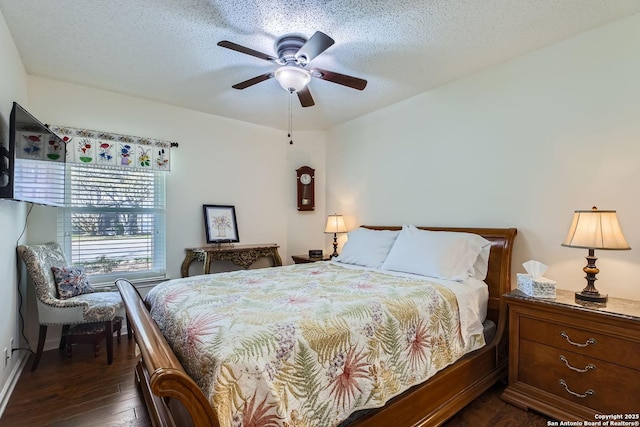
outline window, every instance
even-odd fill
[[[165,276],[165,173],[160,171],[127,169],[96,165],[67,164],[65,192],[65,206],[59,213],[59,240],[73,265],[83,265],[94,283],[107,283],[121,277],[131,280],[161,278]]]

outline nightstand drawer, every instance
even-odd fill
[[[638,370],[640,370],[640,343],[626,340],[590,331],[523,316],[520,319],[520,338],[532,341],[606,361]]]
[[[627,412],[632,408],[637,407],[640,394],[640,371],[627,368],[595,358],[578,354],[573,352],[522,339],[519,350],[518,377],[519,381],[548,392],[567,400],[593,409],[600,412]]]

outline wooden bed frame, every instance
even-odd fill
[[[489,298],[487,318],[493,320],[497,326],[495,338],[484,347],[466,355],[425,382],[412,388],[388,402],[383,408],[371,410],[348,426],[358,427],[388,425],[409,426],[436,426],[443,423],[507,374],[506,307],[501,295],[510,291],[512,249],[517,230],[513,228],[451,228],[419,227],[427,230],[468,232],[481,235],[492,243],[486,282],[489,288]],[[198,386],[186,373],[152,318],[139,293],[128,281],[119,279],[116,284],[123,298],[130,323],[141,354],[141,359],[136,368],[136,375],[154,426],[220,426],[214,410]],[[398,230],[402,227],[365,226],[377,230]]]

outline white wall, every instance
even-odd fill
[[[550,266],[546,276],[558,281],[559,288],[581,290],[585,285],[583,269],[587,250],[560,247],[568,231],[574,209],[615,209],[632,251],[596,251],[600,273],[596,285],[600,291],[618,297],[640,299],[640,286],[635,278],[640,276],[640,205],[637,189],[640,172],[640,15],[635,15],[438,88],[330,130],[327,137],[327,209],[345,214],[349,228],[364,224],[390,225],[394,224],[517,227],[519,231],[515,246],[514,272],[523,272],[522,263],[534,258]]]
[[[2,293],[0,300],[0,359],[4,359],[4,347],[10,351],[9,340],[14,337],[14,347],[21,347],[25,344],[20,340],[20,327],[18,313],[18,284],[16,264],[16,243],[25,241],[20,236],[25,224],[26,204],[5,200],[0,200],[0,286]],[[13,100],[22,103],[27,99],[27,84],[25,71],[5,22],[0,10],[0,77],[0,135],[0,139],[3,145],[7,148],[9,131],[9,118]],[[2,412],[14,380],[17,378],[19,361],[28,354],[22,351],[18,351],[13,353],[6,367],[0,362],[0,413]],[[24,296],[25,289],[20,289]]]
[[[185,248],[206,245],[202,204],[235,205],[241,244],[278,243],[284,263],[290,263],[290,255],[312,244],[323,245],[325,144],[323,132],[296,132],[294,144],[290,145],[284,131],[250,124],[127,96],[41,78],[28,77],[29,111],[41,120],[49,123],[175,141],[179,143],[179,148],[172,150],[172,170],[167,176],[167,269],[170,277],[179,277]],[[297,212],[295,194],[296,168],[307,164],[317,169],[320,176],[317,192],[316,211],[307,216]],[[55,208],[37,207],[29,220],[29,241],[33,243],[55,239]],[[318,231],[310,235],[308,229]]]

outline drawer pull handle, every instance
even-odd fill
[[[577,368],[571,365],[568,361],[565,356],[561,355],[560,356],[560,360],[570,369],[577,372],[582,373],[588,372],[588,371],[596,369],[595,365],[591,364],[587,364],[584,369]]]
[[[590,338],[585,342],[587,343],[582,344],[574,342],[571,340],[566,332],[563,331],[559,333],[562,337],[566,339],[566,341],[572,345],[579,347],[586,347],[590,345],[594,345],[597,343],[595,339],[591,338]]]
[[[562,379],[560,379],[560,384],[564,387],[565,391],[574,396],[581,398],[585,398],[589,396],[595,396],[595,391],[591,389],[585,390],[587,391],[583,394],[577,393],[569,389],[567,383]]]

